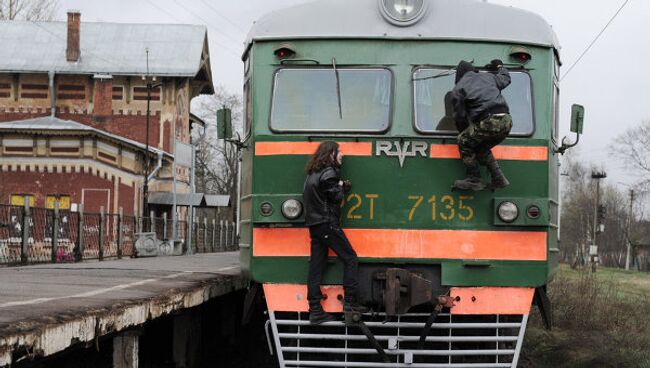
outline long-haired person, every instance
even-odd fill
[[[311,324],[319,324],[336,319],[323,310],[321,303],[323,296],[320,289],[323,273],[327,265],[328,248],[332,249],[344,264],[343,280],[344,292],[344,311],[362,313],[368,310],[357,302],[358,283],[358,260],[357,255],[343,231],[340,224],[341,204],[345,194],[351,189],[351,182],[340,179],[340,169],[342,164],[343,156],[337,143],[332,141],[323,141],[309,161],[306,168],[307,176],[304,187],[303,198],[305,205],[305,219],[310,232],[311,246],[308,280],[309,319]]]

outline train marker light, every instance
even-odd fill
[[[303,206],[301,202],[295,199],[287,199],[282,205],[281,211],[284,216],[288,219],[292,220],[297,219],[301,215],[303,210]]]
[[[540,217],[541,211],[539,207],[534,205],[532,205],[528,207],[527,212],[527,216],[532,219],[536,219]]]
[[[499,204],[497,213],[500,219],[504,222],[510,223],[514,221],[518,216],[518,209],[515,204],[511,202],[506,201]]]
[[[296,53],[295,48],[292,44],[286,43],[282,43],[275,49],[274,53],[276,57],[280,59],[284,59],[289,58],[295,56]]]
[[[526,63],[532,59],[532,56],[529,50],[525,47],[522,46],[512,47],[510,54],[511,59],[512,59],[516,62],[521,64],[525,64]]]
[[[273,208],[272,204],[268,202],[265,202],[260,205],[260,211],[263,216],[270,216],[273,212]]]
[[[425,14],[428,6],[428,2],[423,0],[379,0],[379,6],[383,17],[390,23],[397,26],[409,26],[414,24],[421,20]]]

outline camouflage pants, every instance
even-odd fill
[[[509,113],[501,116],[491,116],[477,123],[472,123],[463,131],[458,136],[458,142],[461,159],[464,165],[469,169],[478,169],[479,164],[484,164],[492,158],[491,148],[502,142],[508,135],[512,127],[512,119]]]

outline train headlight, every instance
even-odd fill
[[[409,26],[414,24],[422,18],[426,12],[428,3],[424,0],[379,0],[379,5],[382,14],[386,20],[395,25],[400,26]]]
[[[511,202],[506,201],[499,204],[497,211],[499,218],[504,222],[510,223],[514,221],[518,216],[518,209],[515,204]]]
[[[288,219],[292,220],[297,219],[301,215],[303,210],[303,206],[301,202],[295,199],[289,199],[284,201],[282,205],[281,210],[282,214]]]

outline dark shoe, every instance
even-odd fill
[[[344,300],[343,309],[344,313],[366,313],[370,310],[369,309],[368,307],[364,306],[353,300]]]
[[[494,189],[499,189],[507,187],[510,184],[500,168],[497,161],[492,156],[487,160],[486,165],[490,174],[490,182],[488,185],[489,188]]]
[[[481,179],[471,178],[467,178],[462,180],[457,180],[454,182],[453,189],[465,190],[480,191],[484,189],[485,189],[485,185],[482,183]]]
[[[479,191],[483,190],[485,187],[481,179],[480,171],[478,167],[467,167],[467,177],[464,179],[455,181],[452,189]]]
[[[326,322],[338,321],[335,317],[325,312],[320,306],[312,309],[310,306],[309,317],[309,321],[311,325],[319,325]]]

